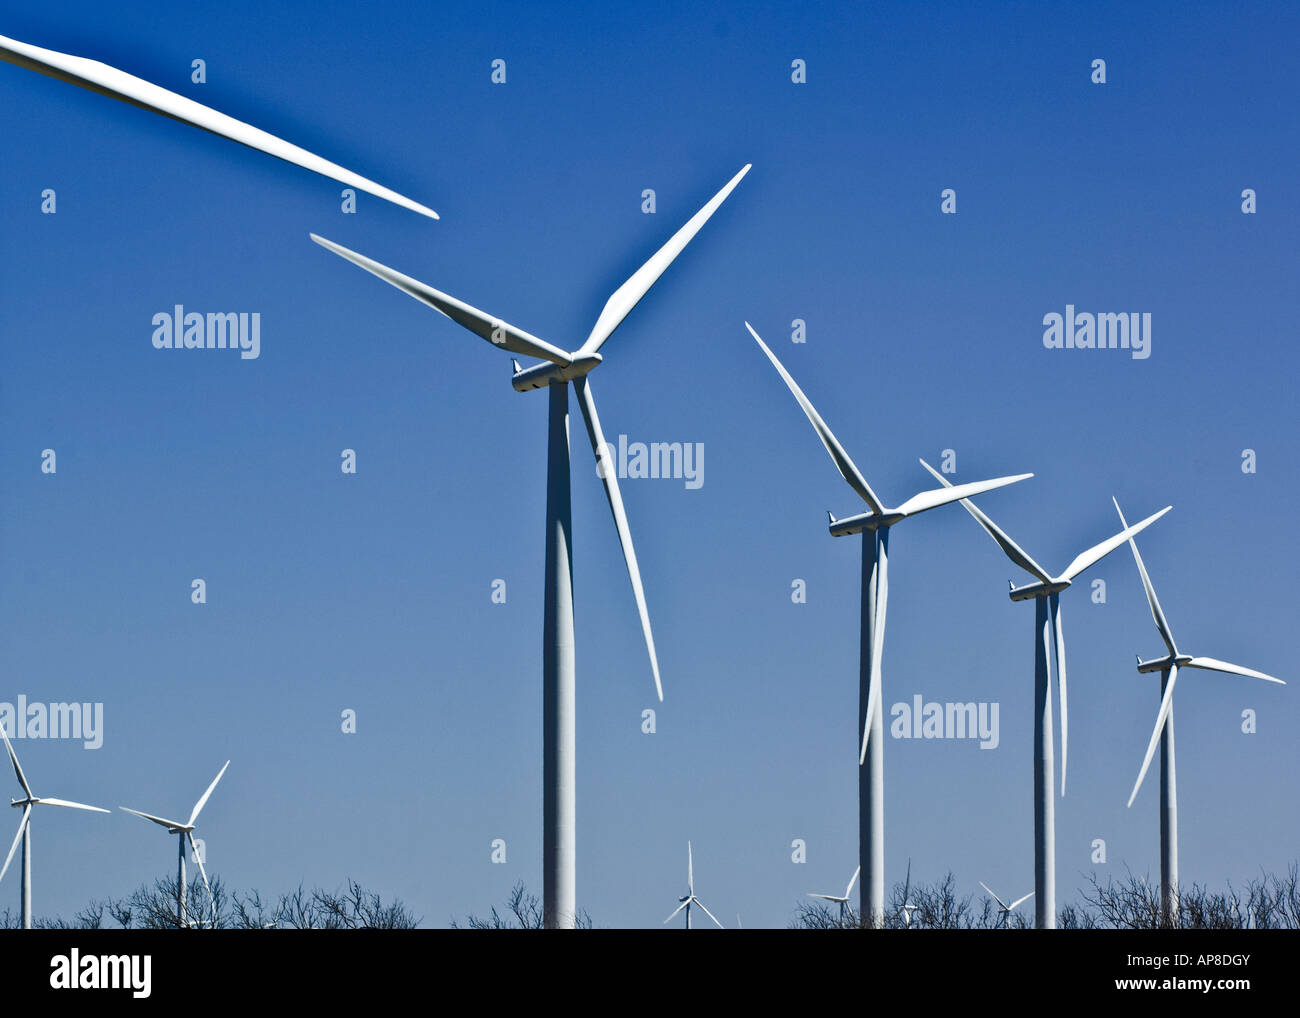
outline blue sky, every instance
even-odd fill
[[[855,866],[859,539],[830,540],[823,515],[861,509],[742,323],[748,319],[774,347],[886,502],[932,485],[916,461],[954,448],[963,480],[1032,470],[1037,477],[979,504],[1050,569],[1114,531],[1113,493],[1132,519],[1175,505],[1139,542],[1180,646],[1286,677],[1296,484],[1294,377],[1296,10],[1277,3],[1234,12],[1217,5],[750,5],[741,11],[597,6],[313,4],[310,16],[239,0],[198,5],[53,3],[6,14],[0,34],[112,64],[274,132],[438,209],[434,223],[362,194],[357,215],[341,214],[336,183],[182,125],[8,65],[0,66],[0,322],[0,662],[0,699],[103,701],[103,748],[50,740],[15,744],[37,793],[163,814],[185,812],[227,758],[233,763],[202,817],[210,872],[264,893],[355,878],[438,925],[502,901],[516,879],[540,892],[544,395],[511,390],[509,358],[309,242],[314,230],[570,349],[582,343],[607,296],[746,161],[755,168],[610,341],[593,382],[609,437],[704,443],[705,484],[629,479],[622,484],[659,646],[666,700],[658,706],[616,537],[580,431],[573,442],[578,685],[578,902],[603,926],[657,926],[683,890],[685,840],[694,840],[698,893],[725,924],[784,926],[804,892],[840,889]],[[963,890],[1032,888],[1032,608],[1005,598],[1012,567],[962,510],[951,506],[894,531],[884,701],[997,701],[1002,743],[891,740],[886,747],[887,881],[955,874]],[[1087,575],[1108,581],[1104,606],[1081,583],[1063,597],[1072,716],[1067,798],[1057,801],[1058,900],[1072,901],[1089,873],[1092,839],[1106,839],[1109,875],[1158,871],[1157,781],[1124,808],[1158,707],[1158,681],[1132,666],[1161,647],[1124,548]],[[1191,672],[1176,694],[1182,881],[1239,883],[1296,859],[1297,689]],[[35,819],[35,910],[62,914],[169,872],[175,847],[142,820],[44,811]],[[174,306],[262,314],[261,357],[153,349],[151,316]],[[1043,316],[1065,309],[1151,312],[1153,355],[1043,349]],[[358,450],[358,474],[339,472],[341,449]],[[192,578],[207,580],[208,604],[190,604]],[[958,214],[940,214],[941,189],[956,189]],[[492,59],[507,60],[507,84],[489,83]],[[58,213],[40,214],[42,189],[57,190]],[[40,473],[42,449],[56,449],[58,474]],[[658,732],[641,734],[641,710],[654,705]],[[1258,214],[1241,214],[1242,189],[1258,192]],[[1089,81],[1093,58],[1107,60],[1107,84]],[[340,733],[341,710],[357,711],[357,734]],[[190,83],[192,59],[207,61],[207,84]],[[790,82],[792,59],[807,60],[807,84]],[[507,840],[507,864],[489,862],[494,838]],[[0,901],[17,908],[17,880],[7,876]],[[792,319],[807,321],[807,343],[789,342]],[[1245,708],[1258,712],[1257,734],[1239,732]]]

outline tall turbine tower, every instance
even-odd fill
[[[8,62],[197,127],[318,173],[430,218],[439,218],[433,210],[355,173],[288,142],[185,97],[103,63],[43,48],[0,36],[0,59]]]
[[[23,846],[20,898],[22,929],[32,929],[31,894],[31,818],[33,807],[37,805],[58,806],[108,814],[106,809],[54,798],[34,796],[2,724],[0,724],[0,736],[3,740],[15,775],[24,793],[24,798],[11,800],[11,806],[24,809],[15,838],[0,870],[0,881],[6,872],[21,839]]]
[[[547,362],[522,369],[516,360],[512,384],[519,393],[543,388],[549,392],[544,631],[543,635],[544,815],[543,908],[547,928],[573,928],[576,918],[575,767],[575,686],[569,436],[569,385],[573,384],[621,544],[639,614],[657,693],[663,699],[660,675],[641,579],[618,484],[617,469],[599,422],[588,374],[601,363],[600,348],[751,168],[748,163],[609,298],[584,344],[570,353],[442,292],[357,253],[313,234],[314,241],[418,300],[501,349]]]
[[[1178,924],[1178,896],[1177,807],[1172,699],[1174,685],[1182,667],[1229,673],[1284,685],[1284,681],[1263,673],[1208,657],[1193,657],[1179,652],[1135,541],[1130,539],[1129,543],[1139,571],[1153,619],[1167,650],[1165,656],[1144,661],[1138,656],[1137,669],[1139,673],[1159,672],[1161,676],[1161,703],[1154,730],[1139,773],[1127,805],[1132,806],[1149,767],[1158,741],[1161,749],[1160,837],[1161,863],[1161,907],[1163,924],[1172,926]],[[1127,526],[1123,512],[1114,499],[1121,524]]]
[[[951,490],[938,489],[918,493],[896,508],[887,508],[867,484],[866,480],[789,373],[747,321],[745,326],[781,376],[812,425],[842,477],[869,507],[868,511],[841,519],[829,514],[831,536],[837,537],[863,533],[859,710],[860,753],[859,762],[859,858],[864,884],[862,891],[862,920],[876,928],[883,926],[885,916],[883,738],[881,695],[881,673],[888,587],[888,540],[890,528],[907,518],[968,496],[997,488],[1034,476],[1023,474],[967,484]]]
[[[1036,929],[1055,929],[1054,787],[1054,752],[1049,660],[1055,656],[1061,719],[1061,793],[1064,797],[1068,746],[1068,709],[1065,652],[1059,595],[1080,574],[1169,511],[1168,506],[1135,525],[1079,554],[1061,574],[1052,577],[966,497],[961,504],[998,544],[1011,561],[1034,577],[1036,581],[1017,588],[1012,581],[1010,592],[1011,601],[1035,600],[1035,740],[1034,747],[1035,769],[1034,797]],[[921,465],[947,487],[952,483],[922,459]]]

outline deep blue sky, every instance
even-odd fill
[[[1115,530],[1112,493],[1133,519],[1175,505],[1139,542],[1181,646],[1288,678],[1296,497],[1296,12],[1292,5],[755,5],[703,14],[690,5],[430,5],[98,4],[55,1],[5,14],[0,34],[110,63],[284,136],[436,208],[434,223],[362,194],[358,215],[341,215],[336,183],[198,131],[6,64],[0,65],[0,469],[0,699],[103,701],[105,744],[16,743],[37,792],[114,807],[112,818],[45,809],[35,820],[36,912],[62,914],[170,871],[175,846],[117,805],[183,815],[227,757],[234,762],[202,818],[211,873],[265,893],[355,878],[437,924],[502,901],[516,879],[540,892],[541,605],[546,414],[544,393],[515,394],[503,354],[309,242],[312,230],[410,273],[568,349],[581,344],[608,294],[746,161],[755,168],[609,343],[593,381],[608,436],[704,443],[705,484],[630,479],[622,484],[659,646],[666,695],[654,737],[639,730],[654,690],[617,541],[579,428],[573,442],[578,661],[579,901],[602,926],[657,926],[683,889],[686,838],[694,840],[698,893],[726,924],[785,925],[804,892],[840,889],[855,866],[859,539],[830,540],[823,513],[861,510],[742,324],[747,318],[774,347],[886,501],[933,485],[915,460],[956,449],[959,480],[1034,470],[1036,478],[980,504],[1051,570]],[[1032,889],[1032,609],[1005,597],[1013,569],[962,510],[951,506],[900,526],[894,533],[884,701],[998,701],[1002,743],[887,743],[887,880],[932,880],[952,868],[963,891]],[[1084,582],[1063,597],[1072,691],[1069,794],[1057,806],[1059,897],[1069,902],[1085,881],[1094,837],[1109,845],[1101,875],[1159,871],[1156,771],[1131,811],[1124,807],[1158,708],[1158,682],[1132,666],[1161,648],[1127,549],[1089,573],[1108,581],[1108,603],[1092,605]],[[1297,858],[1298,689],[1189,672],[1176,698],[1183,882],[1238,883]],[[152,349],[150,317],[173,306],[262,313],[262,357]],[[1043,349],[1041,318],[1065,308],[1152,313],[1153,356]],[[190,604],[191,578],[207,579],[208,605]],[[339,473],[342,448],[358,450],[358,475]],[[39,214],[42,189],[57,189],[58,214]],[[342,709],[358,711],[358,734],[339,733]],[[808,321],[806,345],[788,341],[792,318]],[[958,215],[939,214],[946,187],[958,191]],[[39,472],[45,447],[58,451],[57,476]],[[808,84],[790,83],[792,59],[808,61]],[[1258,711],[1258,734],[1239,733],[1244,708]],[[489,602],[494,578],[508,581],[507,605]],[[792,839],[807,840],[808,864],[791,864]],[[488,861],[496,837],[508,841],[507,865]],[[189,82],[193,58],[207,60],[207,84]],[[657,190],[658,213],[640,213],[642,189]],[[808,604],[791,604],[793,578],[807,580]],[[507,85],[488,82],[496,57],[507,60]],[[1240,213],[1246,187],[1258,191],[1259,214]],[[1258,474],[1241,473],[1242,449],[1257,450]],[[1096,57],[1107,60],[1107,84],[1089,82]],[[0,900],[17,908],[15,873]]]

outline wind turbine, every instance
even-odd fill
[[[840,896],[815,893],[810,893],[806,896],[838,903],[839,907],[838,925],[843,928],[847,905],[850,900],[853,887],[861,872],[860,864],[855,870],[845,890],[844,894]]]
[[[312,233],[312,240],[436,310],[488,342],[512,353],[543,359],[544,363],[522,368],[516,359],[512,383],[516,391],[549,389],[544,632],[543,637],[544,814],[543,909],[547,928],[573,928],[576,914],[575,779],[575,693],[569,435],[569,384],[575,389],[629,573],[658,698],[663,699],[661,679],[639,569],[618,484],[617,469],[599,422],[588,374],[602,362],[600,348],[751,168],[747,164],[608,299],[586,341],[570,353],[419,281]]]
[[[433,219],[439,218],[433,210],[355,173],[288,142],[185,97],[101,62],[35,46],[0,35],[0,59],[11,63],[194,126],[295,164]]]
[[[1011,912],[1024,902],[1035,895],[1032,891],[1014,902],[1008,905],[985,884],[980,880],[980,886],[997,902],[999,915],[1003,928],[1006,928]]]
[[[678,914],[685,910],[685,926],[687,930],[691,929],[690,909],[692,904],[696,905],[721,929],[725,928],[721,924],[695,895],[693,881],[693,865],[691,844],[688,840],[688,894],[679,898],[680,903],[677,909],[664,920],[665,925],[673,919]]]
[[[1208,657],[1193,657],[1179,652],[1135,541],[1130,539],[1129,543],[1139,571],[1152,616],[1167,650],[1166,656],[1145,661],[1137,657],[1138,673],[1161,672],[1161,704],[1153,733],[1127,805],[1132,806],[1152,760],[1158,740],[1161,747],[1160,832],[1161,858],[1161,908],[1165,924],[1176,925],[1178,916],[1177,803],[1175,769],[1174,724],[1172,709],[1173,689],[1181,668],[1192,668],[1229,673],[1285,685],[1283,680],[1254,670]],[[1122,525],[1127,525],[1117,501],[1113,499]]]
[[[859,786],[859,857],[864,876],[862,915],[875,928],[884,925],[884,847],[883,714],[880,703],[882,659],[888,589],[888,541],[890,528],[907,518],[970,495],[998,488],[1034,476],[1028,473],[962,485],[949,491],[941,489],[919,492],[896,508],[885,507],[796,382],[747,321],[745,326],[781,376],[799,404],[843,478],[869,507],[868,511],[841,519],[828,512],[830,536],[839,537],[870,531],[869,537],[864,534],[862,560],[859,716],[860,733]]]
[[[24,799],[11,799],[11,806],[24,809],[15,838],[0,870],[0,879],[2,881],[21,839],[23,845],[20,902],[23,929],[32,929],[31,900],[31,838],[30,821],[34,805],[58,806],[108,814],[106,809],[50,797],[37,797],[32,791],[2,724],[0,722],[0,736],[3,740],[16,777],[24,793]]]
[[[1036,929],[1055,929],[1054,799],[1053,790],[1054,753],[1049,660],[1055,654],[1061,721],[1061,793],[1064,797],[1068,746],[1068,707],[1064,641],[1059,596],[1079,575],[1172,509],[1168,506],[1139,523],[1078,554],[1062,573],[1052,577],[966,497],[961,504],[997,543],[1012,562],[1035,577],[1035,581],[1019,587],[1010,582],[1011,601],[1035,600],[1035,778],[1034,793]],[[921,465],[946,486],[953,487],[947,479],[922,459]]]
[[[903,902],[895,913],[895,918],[902,914],[905,928],[909,928],[912,920],[912,913],[920,907],[910,903],[910,859],[909,859],[903,894],[902,896]]]
[[[185,845],[189,843],[211,902],[215,905],[201,855],[198,851],[193,838],[193,831],[200,813],[230,764],[228,760],[194,806],[187,822],[173,821],[125,807],[119,807],[125,811],[153,822],[167,829],[168,833],[178,835],[178,866],[177,889],[178,920],[181,928],[187,928],[190,924],[187,919]]]

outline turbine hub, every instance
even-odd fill
[[[583,377],[601,363],[602,357],[597,352],[576,357],[569,366],[546,362],[521,370],[517,370],[512,377],[512,385],[516,391],[523,392],[546,387],[553,383],[564,383]]]

